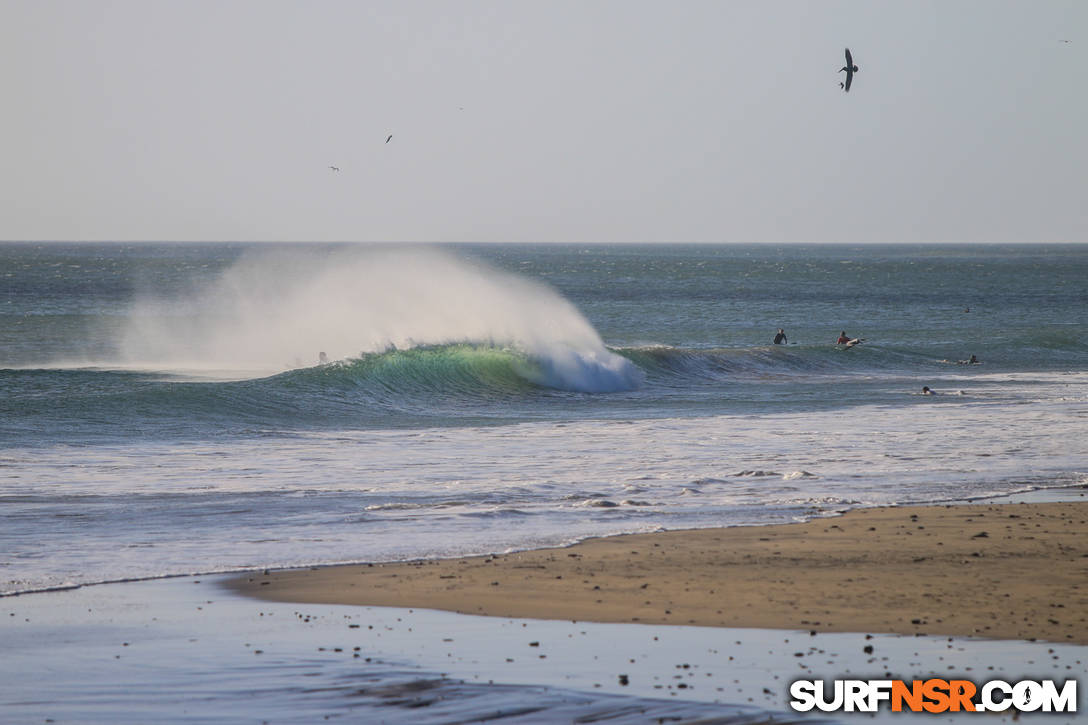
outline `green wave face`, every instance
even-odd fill
[[[526,354],[510,348],[462,343],[443,346],[430,346],[365,355],[359,359],[338,364],[337,369],[362,385],[378,387],[391,392],[427,392],[471,394],[486,391],[522,392],[535,388],[540,369]]]
[[[339,379],[342,383],[369,389],[375,392],[407,394],[436,393],[451,395],[487,395],[524,392],[541,389],[588,393],[603,393],[636,389],[644,379],[641,371],[626,358],[606,350],[602,355],[560,347],[541,353],[530,353],[511,346],[465,342],[445,345],[431,345],[362,355],[358,358],[309,369],[298,374],[308,379],[318,380]]]

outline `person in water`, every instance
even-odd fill
[[[973,353],[968,360],[961,360],[957,362],[962,365],[973,364],[980,364],[976,356]]]
[[[936,395],[935,391],[931,390],[928,386],[923,386],[922,391],[922,395]]]
[[[777,333],[774,338],[773,342],[777,345],[780,344],[787,344],[787,337],[782,328],[779,328]]]
[[[845,345],[846,348],[850,348],[863,342],[863,338],[849,338],[843,330],[835,343],[839,345]]]

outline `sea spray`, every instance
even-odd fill
[[[595,329],[574,306],[551,287],[431,248],[406,250],[356,248],[336,250],[249,252],[213,280],[185,294],[167,297],[147,292],[134,302],[119,345],[126,364],[176,371],[234,371],[265,375],[318,363],[322,351],[329,360],[352,359],[396,349],[462,344],[512,348],[528,360],[521,371],[529,381],[546,387],[583,392],[607,392],[637,388],[643,375],[633,363],[607,350]]]

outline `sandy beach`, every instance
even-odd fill
[[[923,506],[854,510],[842,516],[786,525],[664,532],[593,539],[570,547],[473,558],[339,566],[249,574],[233,579],[229,586],[243,594],[271,601],[427,608],[472,614],[539,619],[848,632],[948,635],[1088,644],[1088,501],[1073,502]]]

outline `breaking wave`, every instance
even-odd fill
[[[493,384],[508,386],[515,377],[546,388],[583,392],[611,392],[637,388],[643,376],[633,363],[607,349],[594,329],[578,310],[551,287],[432,249],[396,250],[354,249],[306,253],[257,252],[243,257],[210,284],[169,299],[146,292],[133,306],[119,344],[125,366],[193,374],[211,370],[228,377],[261,377],[323,361],[346,361],[351,372],[377,376],[396,388],[405,382],[436,385]]]

